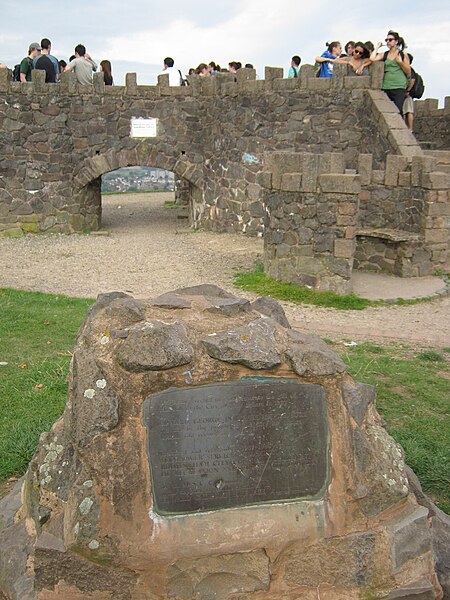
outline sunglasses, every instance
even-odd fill
[[[354,50],[354,54],[357,54],[362,55],[363,53],[363,51],[359,50]]]
[[[385,41],[388,42],[392,41],[396,41],[395,38],[386,38]]]

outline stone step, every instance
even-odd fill
[[[450,150],[435,150],[429,149],[424,151],[425,156],[430,156],[436,159],[438,165],[450,165]]]
[[[436,147],[436,142],[430,141],[420,141],[418,140],[420,146],[424,151],[427,150],[434,150],[432,149]]]
[[[436,167],[436,171],[447,173],[450,173],[450,164],[437,163]]]

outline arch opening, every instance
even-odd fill
[[[104,177],[108,178],[108,174],[117,172],[122,169],[126,169],[129,175],[134,169],[134,174],[142,177],[134,177],[134,188],[138,194],[141,190],[144,178],[155,187],[170,188],[166,192],[173,195],[165,200],[171,203],[183,210],[190,226],[195,228],[199,225],[203,211],[203,192],[201,187],[203,180],[203,174],[199,166],[189,162],[184,154],[179,160],[149,151],[149,147],[143,144],[131,150],[110,151],[88,158],[80,168],[74,178],[75,196],[80,211],[79,230],[99,230],[102,226],[103,203],[102,198],[102,182]]]

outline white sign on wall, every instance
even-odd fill
[[[134,118],[134,116],[131,120],[131,131],[130,136],[135,138],[156,137],[157,135],[157,126],[158,118]]]

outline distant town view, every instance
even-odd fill
[[[127,167],[105,174],[102,178],[102,193],[120,193],[146,191],[174,191],[174,175],[172,172],[157,168],[141,167]]]

